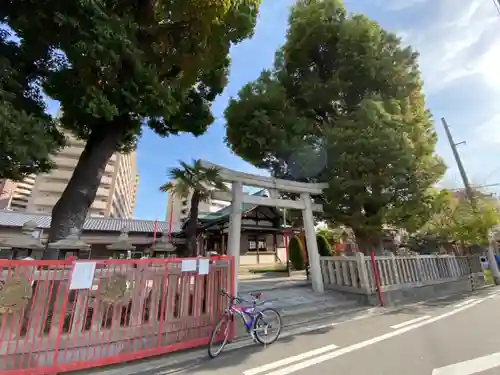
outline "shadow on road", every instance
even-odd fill
[[[420,313],[437,308],[447,307],[456,304],[463,302],[468,299],[474,298],[478,298],[486,296],[489,292],[495,289],[488,288],[473,292],[472,291],[448,296],[431,300],[420,302],[415,304],[397,307],[386,313],[388,315],[392,315],[404,313]]]
[[[214,359],[208,358],[208,353],[205,358],[187,360],[183,362],[165,366],[161,368],[157,368],[153,373],[160,375],[171,375],[188,373],[201,369],[208,372],[213,371],[219,371],[225,369],[229,369],[240,364],[249,358],[268,349],[260,344],[255,344],[248,346],[235,348],[231,346],[238,344],[229,344],[224,352]],[[329,332],[336,327],[331,327],[307,332],[299,333],[280,338],[274,345],[293,342],[299,336],[304,336],[321,335]],[[136,375],[151,375],[151,372],[136,373]]]

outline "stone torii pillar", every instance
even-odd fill
[[[235,280],[235,287],[234,292],[236,296],[238,293],[238,286],[237,277],[239,268],[239,264],[241,252],[241,231],[243,195],[243,186],[241,182],[232,182],[232,203],[230,217],[228,237],[227,255],[233,256],[234,260]]]
[[[305,183],[276,179],[269,177],[253,175],[235,171],[203,161],[205,167],[217,168],[222,179],[233,184],[231,193],[219,191],[212,192],[212,198],[219,200],[232,202],[228,238],[228,255],[233,256],[235,265],[235,292],[238,290],[237,274],[239,266],[241,239],[241,227],[243,203],[266,206],[301,210],[303,216],[311,275],[312,287],[315,292],[322,293],[324,290],[314,225],[313,212],[322,211],[322,206],[312,202],[311,196],[321,194],[328,184]],[[262,197],[243,193],[243,185],[269,189],[271,197]],[[297,193],[301,196],[300,200],[281,199],[276,196],[278,191]]]

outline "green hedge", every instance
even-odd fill
[[[317,244],[318,250],[320,256],[332,256],[332,249],[325,236],[318,234],[316,237]]]
[[[295,236],[290,239],[289,246],[289,258],[295,270],[303,270],[305,269],[304,260],[302,254],[301,247],[302,249],[302,244],[299,238]]]

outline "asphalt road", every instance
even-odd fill
[[[286,335],[274,344],[266,348],[256,345],[230,350],[214,360],[202,359],[192,360],[151,372],[147,375],[289,375],[328,375],[334,374],[373,375],[469,375],[476,374],[487,375],[500,374],[500,290],[489,289],[465,298],[450,298],[418,305],[376,316],[363,316],[341,323],[326,324],[311,331]]]

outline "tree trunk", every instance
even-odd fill
[[[377,236],[371,235],[373,236],[367,236],[366,233],[356,233],[356,229],[355,231],[356,239],[356,243],[360,251],[366,255],[369,255],[373,251],[377,255],[383,255],[384,251],[384,246],[383,248],[382,240]]]
[[[94,200],[107,164],[116,149],[122,134],[125,121],[115,120],[111,122],[96,124],[95,130],[91,133],[71,178],[66,188],[52,211],[52,218],[48,241],[50,243],[68,236],[72,227],[81,230],[85,221],[88,211]],[[61,254],[56,250],[47,248],[43,255],[43,259],[53,259],[64,258],[65,254]]]
[[[200,196],[198,191],[194,191],[191,200],[190,212],[189,219],[186,230],[187,257],[195,257],[197,254],[197,238],[198,224],[197,217],[198,219],[199,208]]]

